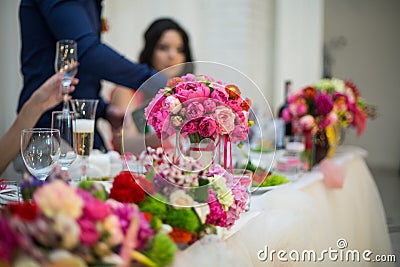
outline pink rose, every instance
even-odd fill
[[[212,99],[206,99],[203,103],[204,108],[206,113],[213,113],[215,111],[216,107],[216,102]]]
[[[309,130],[313,128],[316,124],[314,117],[310,115],[306,115],[306,116],[301,117],[300,121],[300,125],[303,130]]]
[[[205,117],[200,121],[199,126],[199,132],[202,137],[208,137],[212,136],[215,132],[217,127],[216,123],[214,119],[210,117]]]
[[[175,87],[176,94],[180,101],[184,102],[188,100],[196,98],[209,97],[210,95],[210,89],[208,86],[201,82],[189,82],[185,83],[181,83],[179,84]]]
[[[170,95],[172,96],[168,96],[163,102],[162,105],[162,109],[166,111],[171,112],[174,114],[176,114],[180,111],[181,107],[181,103],[178,98],[175,98],[177,97]]]
[[[219,132],[222,134],[228,134],[233,131],[235,124],[234,126],[235,117],[236,117],[234,113],[230,108],[223,106],[218,106],[215,111],[215,118],[219,125]]]
[[[236,125],[234,129],[230,135],[231,142],[233,143],[237,143],[237,141],[242,141],[247,139],[248,135],[248,128],[242,125]]]
[[[204,115],[205,110],[202,104],[196,101],[194,101],[189,104],[186,110],[186,118],[190,120],[191,119],[193,119],[201,117]]]

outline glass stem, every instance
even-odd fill
[[[69,103],[68,99],[69,97],[69,93],[70,87],[68,86],[63,86],[62,90],[63,104],[63,113],[69,113]]]
[[[87,179],[87,169],[89,164],[88,157],[84,156],[86,157],[82,157],[82,163],[81,168],[82,172],[81,181],[86,181]]]

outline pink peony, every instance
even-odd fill
[[[236,125],[234,129],[230,135],[231,142],[233,143],[237,143],[237,141],[242,141],[247,139],[248,135],[248,128],[242,125]]]
[[[196,98],[209,97],[210,95],[210,88],[206,85],[204,83],[198,82],[188,82],[186,83],[182,83],[178,84],[175,88],[176,94],[180,101],[184,102],[188,100]]]
[[[220,127],[218,129],[220,134],[228,134],[233,131],[234,128],[235,114],[230,108],[223,106],[218,106],[215,111],[215,118]]]
[[[190,134],[198,132],[198,120],[193,120],[186,122],[182,128],[182,134],[184,137]]]
[[[322,93],[315,95],[316,114],[319,115],[327,115],[333,108],[333,101],[331,97],[328,94]]]
[[[211,94],[211,98],[212,98],[220,102],[225,103],[228,101],[229,96],[225,89],[225,87],[223,86],[218,85],[218,87],[214,87],[214,91]]]
[[[181,107],[181,103],[179,100],[179,99],[172,95],[170,95],[163,101],[162,105],[162,109],[166,111],[171,112],[174,114],[176,114],[180,111]]]
[[[194,101],[189,104],[186,109],[186,118],[190,120],[193,119],[201,117],[204,115],[205,110],[202,104],[196,101]]]
[[[213,113],[215,111],[216,107],[216,102],[212,99],[206,99],[203,103],[204,108],[206,113]]]
[[[110,208],[103,202],[100,200],[93,197],[89,192],[82,190],[78,190],[78,194],[81,196],[84,201],[83,213],[83,217],[93,221],[105,220],[104,219],[109,216],[110,212]]]
[[[217,127],[217,125],[214,119],[210,117],[205,117],[200,121],[199,126],[199,132],[202,137],[208,137],[212,136],[215,132]]]

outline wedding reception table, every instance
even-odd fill
[[[324,176],[318,167],[309,172],[304,174],[297,180],[289,184],[261,194],[257,192],[251,196],[251,210],[244,214],[231,230],[221,234],[225,237],[221,240],[214,236],[209,236],[195,243],[183,251],[178,252],[174,267],[187,266],[328,266],[394,266],[394,262],[378,263],[380,259],[384,259],[388,255],[393,254],[387,227],[385,214],[379,193],[373,178],[364,160],[366,153],[363,149],[352,147],[341,147],[332,159],[344,172],[345,181],[341,190],[327,187],[324,182]]]

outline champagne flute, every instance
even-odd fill
[[[30,173],[40,180],[45,180],[59,160],[60,154],[60,131],[56,129],[42,128],[31,128],[22,130],[21,137],[21,152],[24,163]]]
[[[57,129],[60,131],[61,141],[61,148],[60,146],[61,151],[59,161],[60,166],[62,171],[67,173],[70,166],[75,160],[77,158],[76,147],[76,141],[74,140],[73,129],[75,126],[75,112],[70,112],[66,113],[65,111],[52,111],[52,129]]]
[[[63,110],[66,114],[69,110],[68,97],[72,80],[77,73],[77,64],[78,60],[77,49],[77,43],[73,40],[59,40],[56,45],[55,68],[56,72],[62,72],[63,74],[62,84],[63,104]]]
[[[76,115],[75,128],[74,126],[73,133],[76,141],[76,145],[77,153],[82,161],[82,173],[81,180],[86,180],[87,178],[88,159],[93,147],[94,137],[95,117],[98,100],[80,99],[72,99],[71,102],[72,108]]]

